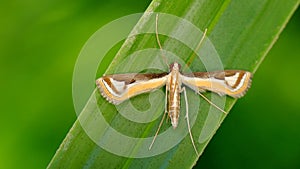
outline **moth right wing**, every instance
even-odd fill
[[[239,70],[223,70],[225,71],[205,72],[199,72],[187,74],[183,74],[181,75],[182,83],[189,87],[197,92],[203,92],[207,90],[210,91],[214,92],[220,95],[228,95],[235,98],[238,98],[243,96],[251,85],[251,81],[252,75],[250,72]]]
[[[111,103],[115,104],[119,104],[124,101],[130,98],[140,94],[152,91],[161,87],[165,85],[168,78],[168,73],[164,73],[154,74],[153,73],[145,74],[130,73],[128,74],[123,74],[107,75],[100,78],[96,80],[96,84],[102,95],[105,98]]]

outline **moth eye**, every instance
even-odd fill
[[[172,70],[174,66],[174,63],[172,63],[169,65],[169,69]]]
[[[181,65],[179,63],[178,66],[179,70],[181,70]]]

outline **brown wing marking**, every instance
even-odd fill
[[[203,92],[207,90],[217,93],[220,95],[228,95],[233,97],[236,98],[242,97],[246,92],[250,86],[251,85],[251,81],[252,75],[250,72],[238,70],[224,70],[226,71],[204,72],[199,72],[187,74],[183,74],[182,77],[182,83],[189,87],[197,92]]]
[[[165,85],[166,83],[168,73],[152,74],[137,74],[131,73],[129,74],[120,74],[110,75],[104,76],[96,80],[97,87],[98,87],[102,95],[110,102],[114,104],[119,104],[124,101],[139,94],[149,92],[153,90],[157,89]]]

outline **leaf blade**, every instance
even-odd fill
[[[293,12],[299,4],[299,1],[292,0],[283,2],[281,1],[253,1],[249,2],[233,1],[189,1],[191,2],[177,0],[172,2],[162,1],[153,1],[148,10],[158,11],[168,13],[172,13],[182,17],[188,19],[196,25],[202,28],[209,27],[209,37],[213,42],[219,53],[226,68],[232,68],[245,69],[255,71],[268,51],[274,43]],[[88,168],[95,168],[98,166],[116,168],[139,168],[142,166],[145,168],[187,168],[193,166],[197,159],[191,146],[188,136],[175,148],[158,156],[152,157],[145,159],[136,159],[117,156],[107,152],[96,146],[81,129],[80,124],[76,122],[69,134],[47,168],[78,166],[84,166]],[[194,126],[193,130],[200,131],[207,117],[206,113],[200,113],[198,118],[197,125]],[[139,38],[135,43],[145,47],[154,45],[148,41],[155,43],[155,39],[149,37],[143,40]],[[229,109],[233,106],[236,100],[229,98],[226,104],[226,108]],[[120,56],[139,48],[134,46],[119,53]],[[117,63],[122,61],[122,58],[117,56],[113,64],[110,68],[112,70],[116,67]],[[206,142],[198,146],[202,153],[210,138]],[[197,64],[192,64],[190,69],[199,69]],[[208,110],[208,105],[204,105],[201,110]],[[275,9],[279,11],[274,17],[272,13]],[[84,152],[84,157],[75,152],[80,151]],[[237,14],[243,14],[242,19],[239,19]],[[272,22],[265,23],[271,18],[273,18]],[[98,102],[105,102],[100,97]],[[257,43],[258,36],[262,36]],[[203,12],[204,8],[208,12]],[[181,159],[183,155],[186,159]],[[217,123],[221,123],[222,119]],[[235,27],[234,25],[240,25]]]

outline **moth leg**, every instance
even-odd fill
[[[169,84],[167,81],[166,85],[166,89],[165,102],[165,113],[168,113],[168,115],[166,119],[166,123],[170,122],[167,120],[171,119],[169,118],[170,116],[170,112],[168,110],[168,103],[169,105],[168,100],[168,96],[169,98],[168,93],[170,86],[169,88]]]
[[[162,120],[161,120],[158,128],[149,147],[149,149],[150,151],[156,139],[162,125],[165,117],[168,111],[167,110],[167,104],[168,94],[167,96],[168,92],[168,88],[166,84],[166,89],[165,104],[165,110],[163,114]]]
[[[197,94],[200,92],[201,93],[206,92],[206,90],[201,88],[192,89],[196,92],[194,93]]]
[[[167,107],[168,99],[168,92],[169,88],[168,90],[168,85],[166,85],[165,99],[165,113],[164,111],[165,114],[168,113]]]
[[[222,109],[212,102],[199,91],[196,93],[198,94],[205,100],[210,104],[222,112],[226,115],[229,114],[227,112]]]
[[[186,91],[185,87],[184,86],[181,90],[181,92],[185,93],[184,94],[185,102],[186,111],[186,115],[185,117],[187,121],[187,124],[190,137],[193,147],[198,157],[199,155],[199,154],[194,143],[194,141],[191,130],[189,120],[188,105],[188,103]]]

